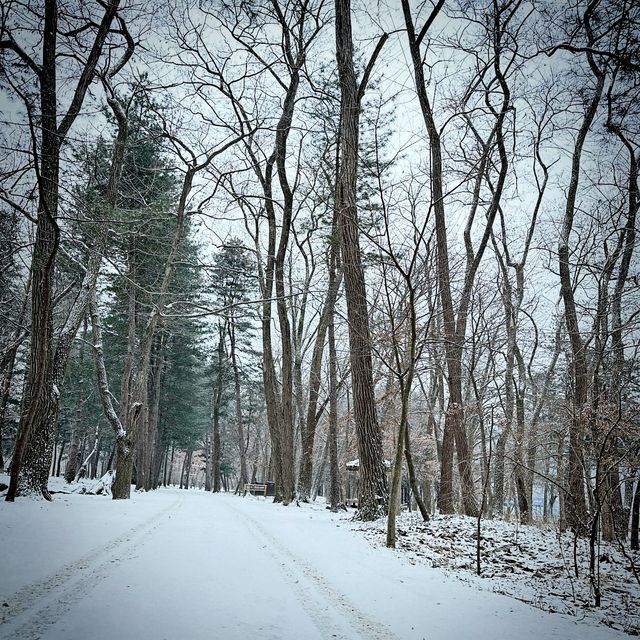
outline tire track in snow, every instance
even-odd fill
[[[23,587],[4,600],[10,606],[2,608],[2,616],[0,620],[0,639],[7,638],[14,640],[38,640],[47,629],[67,613],[72,604],[80,599],[93,589],[99,586],[101,580],[107,577],[113,568],[134,557],[138,549],[145,541],[146,536],[159,527],[164,516],[181,506],[183,498],[179,497],[167,506],[118,536],[91,550],[76,560],[44,578]]]
[[[315,592],[312,585],[301,572],[299,568],[294,566],[290,554],[283,553],[281,545],[274,545],[272,538],[250,517],[230,506],[226,505],[245,526],[253,538],[261,538],[264,542],[263,549],[268,549],[271,559],[277,567],[283,579],[288,585],[303,609],[307,614],[323,640],[349,640],[353,639],[353,634],[348,632],[350,627],[337,621]]]
[[[307,562],[293,553],[263,527],[261,523],[239,509],[225,503],[227,507],[244,520],[252,530],[267,542],[283,575],[299,598],[303,607],[311,617],[323,638],[350,640],[353,636],[352,630],[364,640],[399,640],[389,628],[373,619],[359,608],[344,594],[338,591]],[[337,628],[335,617],[331,612],[338,612],[344,623]]]

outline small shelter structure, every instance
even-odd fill
[[[346,462],[345,467],[346,471],[345,504],[356,508],[358,507],[359,485],[359,458],[354,459]],[[385,459],[384,463],[388,474],[392,466],[391,465],[390,461]]]

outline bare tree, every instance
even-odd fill
[[[492,3],[488,20],[483,20],[483,27],[486,31],[482,47],[485,51],[483,59],[476,57],[478,82],[473,82],[464,99],[465,106],[479,108],[480,101],[484,102],[483,111],[492,123],[485,138],[477,162],[472,196],[464,234],[466,260],[463,284],[456,309],[453,298],[447,234],[442,136],[434,117],[433,107],[429,98],[422,60],[421,46],[430,28],[444,5],[443,0],[436,4],[420,31],[417,34],[408,0],[402,0],[402,4],[418,100],[429,138],[431,170],[432,205],[434,210],[438,259],[438,281],[442,310],[449,393],[443,436],[439,507],[442,512],[453,513],[453,455],[456,448],[461,482],[462,502],[465,513],[474,516],[477,512],[469,446],[464,427],[464,403],[462,385],[462,358],[468,318],[470,295],[478,269],[486,248],[503,193],[508,169],[508,162],[505,138],[506,119],[511,106],[511,96],[505,69],[511,69],[515,54],[509,47],[510,36],[507,27],[520,8],[520,2]],[[485,214],[479,244],[473,247],[471,229],[481,204],[480,195],[486,171],[495,170],[495,182]],[[477,91],[478,105],[472,101]],[[499,98],[493,101],[488,95],[495,95]]]

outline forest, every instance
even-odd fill
[[[7,473],[4,500],[54,499],[50,477],[63,477],[71,492],[81,479],[117,500],[168,485],[242,495],[250,485],[273,489],[275,503],[297,506],[323,498],[331,511],[348,510],[359,523],[384,519],[386,546],[396,547],[400,514],[415,510],[426,525],[434,514],[460,514],[477,521],[479,574],[481,520],[551,527],[587,541],[584,548],[595,606],[600,605],[600,543],[610,543],[625,555],[638,582],[640,498],[640,284],[637,254],[640,142],[640,5],[632,0],[386,0],[372,4],[355,0],[6,0],[0,9],[0,466]]]

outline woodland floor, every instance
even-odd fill
[[[53,504],[24,499],[12,504],[0,501],[0,638],[55,640],[247,640],[252,638],[279,640],[351,639],[374,640],[424,639],[431,640],[509,640],[514,639],[603,640],[629,637],[599,623],[595,617],[553,614],[490,590],[478,580],[463,581],[449,569],[429,567],[414,554],[380,547],[376,527],[363,527],[351,522],[346,514],[333,515],[318,505],[284,508],[259,498],[216,495],[195,490],[164,489],[146,494],[134,494],[130,501],[113,501],[105,497],[56,494]]]

